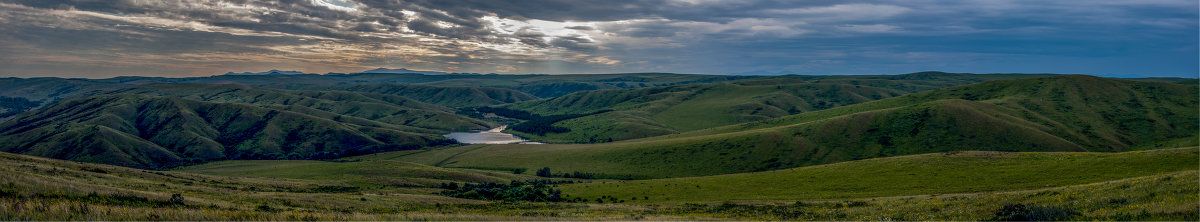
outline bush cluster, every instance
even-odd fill
[[[514,181],[508,184],[500,183],[492,183],[466,184],[460,185],[456,183],[442,184],[442,188],[448,190],[438,193],[442,195],[457,198],[485,200],[520,201],[549,202],[559,202],[565,200],[562,195],[560,190],[554,189],[550,186],[561,182],[542,180],[532,180],[530,181]]]
[[[541,177],[559,177],[568,178],[589,179],[593,179],[597,177],[594,174],[590,173],[584,173],[577,171],[570,173],[557,174],[553,174],[548,167],[545,167],[539,170],[534,174]]]
[[[1021,204],[1009,204],[996,211],[994,217],[988,220],[995,221],[1049,221],[1068,220],[1073,216],[1078,215],[1078,213],[1072,210],[1063,208],[1037,206]]]
[[[0,107],[8,110],[0,114],[0,118],[12,116],[16,115],[22,112],[30,110],[37,106],[41,105],[42,101],[31,101],[25,98],[0,96]]]
[[[568,114],[545,116],[537,116],[527,121],[512,125],[508,128],[516,131],[535,134],[543,136],[548,133],[562,133],[569,132],[570,128],[555,126],[551,125],[564,120],[605,113],[613,110],[602,110],[591,113],[577,114]]]

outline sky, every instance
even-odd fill
[[[453,72],[520,74],[530,73],[549,74],[655,72],[715,74],[896,74],[926,71],[981,73],[1062,73],[1122,77],[1197,77],[1200,72],[1200,0],[906,0],[876,1],[774,0],[614,0],[592,1],[541,0],[260,0],[0,0],[0,77],[31,77],[40,76],[102,78],[118,76],[152,76],[177,77],[218,75],[227,72],[259,72],[273,69],[320,73],[352,73],[380,67]]]

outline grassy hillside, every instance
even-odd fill
[[[535,177],[514,174],[464,169],[442,168],[397,161],[334,162],[307,160],[235,160],[215,162],[180,168],[173,171],[222,176],[278,178],[329,181],[356,187],[387,187],[400,188],[413,187],[436,188],[442,183],[453,182],[483,182],[506,183],[512,180],[532,179]],[[428,194],[423,190],[412,194]]]
[[[369,180],[354,180],[344,181],[339,178],[292,179],[276,178],[220,176],[183,172],[142,170],[108,165],[73,162],[6,153],[0,153],[0,173],[8,175],[0,179],[0,218],[15,220],[432,220],[533,220],[547,217],[523,213],[565,208],[534,204],[503,204],[430,195],[441,183],[452,182],[464,183],[505,182],[525,177],[471,170],[441,169],[398,163],[373,166],[347,166],[355,163],[334,163],[307,161],[283,161],[269,163],[275,167],[299,166],[303,169],[371,176]],[[229,168],[265,163],[261,161],[236,161],[200,166]],[[178,201],[173,200],[172,195],[179,195]]]
[[[85,162],[101,163],[144,168],[153,168],[191,162],[224,159],[300,159],[323,158],[401,149],[409,149],[446,142],[439,135],[417,132],[407,132],[410,128],[332,114],[321,116],[235,103],[210,103],[176,98],[132,95],[105,95],[65,101],[56,105],[20,115],[0,125],[0,151],[19,153]]]
[[[39,105],[47,105],[62,100],[76,97],[85,92],[122,86],[121,84],[103,83],[88,80],[80,79],[46,78],[0,78],[0,97],[20,98],[39,103]]]
[[[911,156],[842,163],[764,173],[727,175],[680,179],[618,182],[611,181],[562,186],[573,193],[612,192],[617,204],[604,197],[604,203],[505,203],[431,196],[440,182],[481,182],[527,178],[467,169],[442,169],[397,162],[370,161],[341,163],[302,161],[241,161],[219,162],[187,168],[185,172],[161,172],[0,153],[0,173],[7,175],[0,179],[0,217],[16,220],[588,220],[766,220],[871,220],[876,217],[891,220],[992,220],[998,212],[1016,204],[1042,212],[1055,212],[1042,220],[1169,220],[1194,221],[1198,215],[1198,172],[1184,168],[1183,172],[1159,173],[1172,167],[1173,162],[1153,162],[1153,157],[1168,160],[1196,159],[1195,148],[1109,154],[995,154],[991,152],[964,152],[960,154]],[[779,194],[780,199],[758,193],[745,195],[765,200],[727,200],[681,204],[689,198],[729,199],[691,190],[712,191],[730,187],[730,192],[748,192],[742,187],[720,184],[722,176],[730,176]],[[861,168],[884,168],[881,178],[836,176],[826,170],[849,170],[854,173]],[[1066,174],[1046,174],[1024,181],[1022,170],[1047,170],[1043,165],[1068,168]],[[926,180],[938,180],[959,191],[1007,190],[1003,192],[950,193],[930,188]],[[993,168],[981,169],[999,179],[956,172],[945,168],[976,170],[978,160]],[[835,191],[856,190],[872,184],[866,192],[850,192],[850,196],[867,198],[827,198]],[[627,188],[632,191],[663,191],[670,196],[644,198],[643,194],[621,193]],[[929,166],[907,169],[915,161],[931,161],[949,164],[945,167]],[[901,186],[873,186],[884,179],[898,179]],[[1128,173],[1134,177],[1084,184],[1101,178],[1114,178]],[[921,192],[912,196],[883,197],[879,194]],[[952,176],[985,178],[975,184]],[[811,195],[796,188],[816,188]],[[1014,186],[1004,186],[1013,180],[1022,181]],[[1031,190],[1006,191],[1025,186]],[[843,182],[864,182],[846,186]],[[1097,170],[1090,174],[1084,168]]]
[[[622,73],[618,74],[574,74],[552,75],[501,75],[466,78],[457,78],[423,83],[423,84],[447,86],[480,86],[506,88],[518,90],[543,98],[549,98],[556,97],[579,91],[613,89],[621,89],[706,83],[730,81],[743,79],[762,78],[757,76],[737,76],[686,74],[656,73]]]
[[[850,83],[854,85],[868,85],[895,89],[913,92],[988,81],[1041,77],[1057,76],[1061,74],[1007,74],[1003,73],[987,74],[955,73],[950,73],[935,71],[928,71],[897,75],[790,75],[780,76],[780,78],[794,79],[807,81],[833,83]]]
[[[496,126],[492,123],[453,114],[455,110],[445,107],[421,102],[401,96],[341,91],[298,91],[260,88],[241,85],[184,84],[150,84],[99,91],[91,94],[130,94],[175,97],[193,100],[212,102],[253,104],[271,108],[306,113],[311,109],[348,116],[362,118],[389,124],[401,125],[447,132],[487,129]]]
[[[835,199],[1004,191],[1032,189],[1108,181],[1141,176],[1192,170],[1191,176],[1197,176],[1194,170],[1200,162],[1200,147],[1116,153],[1018,153],[971,151],[917,155],[854,161],[773,171],[713,176],[563,185],[563,191],[588,199],[595,199],[604,196],[614,196],[632,203],[745,201]]]
[[[1120,221],[1167,220],[1195,221],[1200,218],[1200,204],[1198,179],[1199,171],[1185,171],[1080,185],[1005,192],[921,195],[815,201],[774,202],[750,201],[725,201],[721,203],[695,204],[672,204],[666,203],[650,204],[656,211],[716,218],[749,218],[759,220],[883,220],[906,221],[937,220],[976,221],[1023,220],[1055,221],[1112,220]]]
[[[485,145],[434,150],[404,157],[415,161],[430,156],[447,157],[427,164],[441,163],[451,167],[554,169],[564,172],[580,171],[622,178],[651,178],[697,176],[781,169],[870,158],[961,150],[1023,151],[1093,151],[1106,152],[1161,148],[1177,145],[1195,145],[1200,128],[1196,86],[1110,79],[1086,76],[1058,76],[1052,77],[994,81],[936,90],[865,103],[793,115],[762,121],[666,136],[604,144],[584,145]]]
[[[512,75],[437,75],[358,73],[345,75],[285,75],[237,76],[223,75],[208,77],[172,79],[136,79],[140,81],[151,81],[175,83],[197,83],[222,84],[235,83],[275,88],[289,88],[297,86],[370,85],[378,84],[389,85],[412,85],[512,89],[545,98],[559,96],[578,91],[589,90],[631,88],[717,82],[743,79],[760,78],[756,76],[737,76],[690,74],[652,73],[586,74],[558,74],[554,75],[538,74]],[[130,79],[115,78],[109,81],[125,81]],[[421,100],[427,102],[454,107],[456,106]]]
[[[552,126],[564,128],[568,132],[547,134],[513,131],[523,136],[546,142],[561,143],[589,143],[615,141],[672,134],[726,125],[756,121],[859,103],[944,87],[998,79],[1026,78],[1040,75],[958,74],[934,72],[924,72],[901,75],[873,76],[789,76],[769,77],[720,83],[616,90],[602,90],[578,92],[550,99],[530,101],[502,106],[511,109],[525,111],[544,116],[555,115],[592,113],[601,110],[615,110],[607,113],[579,117],[556,122]]]
[[[42,101],[31,101],[26,98],[18,97],[12,97],[0,96],[0,118],[4,118],[12,116],[32,109],[41,106]]]
[[[1166,173],[1154,173],[1170,168],[1171,162],[1148,163],[1147,158],[1183,159],[1163,156],[1172,153],[1196,160],[1195,148],[1114,154],[1018,153],[1004,154],[969,152],[947,155],[937,154],[851,162],[825,166],[830,170],[855,170],[857,164],[914,173],[908,176],[888,171],[879,178],[862,178],[857,181],[813,168],[725,176],[625,182],[594,182],[559,187],[581,193],[617,187],[638,190],[665,190],[679,198],[716,196],[690,190],[693,182],[704,182],[699,189],[712,192],[708,178],[740,177],[750,183],[766,183],[760,188],[778,192],[784,198],[744,201],[721,201],[680,204],[673,198],[631,198],[615,188],[613,198],[603,198],[604,203],[561,203],[491,202],[427,195],[439,189],[432,187],[444,182],[491,182],[529,177],[462,169],[444,169],[387,161],[370,161],[342,163],[306,161],[226,161],[190,167],[183,171],[152,171],[0,153],[0,173],[8,175],[0,179],[0,218],[31,220],[561,220],[868,220],[873,219],[906,220],[992,220],[999,213],[1022,215],[1033,213],[1043,220],[1197,220],[1198,172],[1193,169]],[[964,176],[946,168],[975,170],[972,160],[1010,169],[983,170],[1000,178],[1023,178],[1023,170],[1062,166],[1071,169],[1063,178],[1037,177],[1013,187],[995,184],[1002,180],[986,179],[973,186],[950,176]],[[932,189],[911,180],[941,179],[957,190],[1009,190],[1024,186],[1031,189],[999,192],[949,193],[935,189],[928,194],[897,196],[875,196]],[[871,196],[867,198],[820,198],[834,190],[865,188],[853,185],[814,190],[815,196],[787,188],[820,188],[847,182],[864,182],[868,192],[849,192],[854,196]],[[941,168],[930,166],[909,170],[904,166],[923,159],[955,164]],[[812,181],[806,174],[788,176],[777,173],[794,172],[812,173],[816,177],[832,180],[812,185],[791,180]],[[884,178],[900,179],[901,187],[874,186]],[[1136,176],[1094,183],[1093,174],[1104,178],[1121,176],[1123,171]],[[665,188],[633,186],[640,182],[655,184],[671,180]],[[1008,210],[1017,205],[1032,212]],[[1097,174],[1077,169],[1092,167]],[[1061,159],[1079,165],[1057,164]],[[1053,184],[1080,184],[1063,186]]]
[[[569,128],[569,132],[544,135],[522,134],[542,141],[584,143],[596,140],[622,140],[669,134],[731,124],[760,120],[832,107],[852,104],[901,95],[906,92],[880,88],[837,84],[816,84],[804,82],[792,82],[770,81],[776,84],[752,81],[746,82],[703,84],[623,90],[603,90],[579,92],[551,99],[525,102],[504,106],[510,109],[521,110],[545,116],[594,112],[602,110],[616,111],[565,120],[555,123],[555,126]]]
[[[759,77],[654,73],[631,73],[623,74],[545,75],[445,75],[395,74],[305,75],[219,75],[206,77],[172,78],[131,76],[102,79],[26,78],[0,78],[0,96],[23,98],[46,105],[62,100],[76,98],[87,92],[134,85],[159,84],[231,84],[288,89],[315,90],[345,90],[395,95],[407,97],[428,103],[452,107],[465,107],[504,104],[534,99],[541,97],[553,97],[584,90],[631,88],[716,82]]]
[[[1193,85],[1122,80],[1078,75],[995,81],[936,90],[884,100],[756,122],[685,133],[674,137],[705,135],[798,125],[844,115],[903,107],[941,100],[958,100],[997,105],[996,111],[1020,113],[1015,116],[1051,129],[1051,133],[1094,151],[1112,151],[1127,150],[1141,145],[1154,144],[1162,141],[1196,136],[1198,115],[1195,111],[1200,99],[1195,96],[1200,89]]]
[[[480,87],[438,86],[395,84],[358,84],[336,85],[305,85],[281,84],[279,85],[264,85],[269,87],[305,90],[319,90],[346,91],[401,96],[427,103],[450,107],[467,107],[503,104],[536,99],[537,97],[515,90],[498,88]]]

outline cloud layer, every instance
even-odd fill
[[[400,67],[458,72],[503,73],[568,73],[661,72],[724,74],[731,73],[886,74],[931,70],[966,72],[1046,72],[1130,76],[1197,76],[1200,56],[1196,0],[1146,0],[1138,1],[1094,0],[1064,1],[1006,0],[807,1],[647,0],[581,1],[551,0],[498,1],[494,0],[262,0],[95,1],[89,0],[0,0],[0,76],[106,77],[124,75],[179,76],[213,75],[229,71],[298,70],[315,73],[359,71],[376,67]]]

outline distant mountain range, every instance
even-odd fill
[[[430,71],[411,70],[404,68],[395,69],[381,68],[377,68],[375,69],[367,70],[360,73],[365,74],[412,74],[435,75],[484,75],[479,73],[458,73],[452,72]]]
[[[483,75],[479,73],[457,73],[437,71],[432,71],[412,70],[404,68],[395,69],[383,68],[377,68],[360,72],[354,74],[411,74],[434,75]],[[228,72],[223,75],[236,76],[255,76],[278,75],[300,75],[309,74],[299,71],[285,71],[273,69],[265,72],[243,72],[239,73],[235,72]],[[348,75],[343,73],[328,73],[325,75]]]
[[[232,72],[228,72],[223,75],[301,75],[305,74],[305,73],[297,71],[289,71],[273,70],[269,70],[271,71],[254,73],[248,72],[236,73]]]

